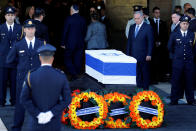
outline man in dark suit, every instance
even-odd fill
[[[137,59],[136,79],[136,80],[138,88],[139,87],[145,89],[143,90],[147,90],[149,89],[150,79],[149,63],[151,60],[153,44],[153,34],[152,29],[150,25],[144,22],[144,17],[142,12],[140,11],[136,11],[134,14],[134,20],[137,23],[131,26],[130,27],[128,39],[127,48],[127,55],[131,56]]]
[[[163,80],[164,73],[165,75],[167,71],[168,70],[164,70],[168,68],[167,64],[167,60],[169,59],[167,48],[167,41],[168,37],[167,28],[166,22],[160,19],[160,9],[159,7],[154,7],[153,9],[153,13],[154,17],[153,19],[149,19],[151,20],[150,23],[153,28],[155,42],[154,40],[154,46],[152,56],[152,64],[151,68],[152,76],[152,82],[158,82]]]
[[[62,111],[66,108],[67,108],[71,101],[71,94],[67,79],[64,73],[61,71],[52,67],[52,64],[54,59],[53,55],[56,50],[56,48],[49,44],[48,44],[41,46],[38,50],[39,56],[41,63],[41,67],[36,70],[29,72],[25,81],[23,87],[21,94],[21,103],[22,103],[29,114],[28,127],[28,131],[60,131],[61,129],[61,119]]]
[[[49,42],[49,40],[48,27],[42,23],[43,20],[45,16],[45,11],[41,8],[37,8],[35,9],[34,18],[34,22],[36,26],[36,28],[35,37],[43,41]]]
[[[6,22],[0,26],[0,106],[4,106],[6,97],[7,85],[9,79],[10,87],[10,92],[11,100],[10,98],[11,105],[14,105],[16,101],[16,65],[14,64],[6,64],[6,58],[10,49],[14,46],[15,42],[19,41],[21,39],[22,27],[14,22],[15,16],[15,9],[12,7],[7,7],[5,10],[5,16]]]
[[[65,20],[63,35],[62,38],[62,45],[61,47],[65,49],[65,54],[64,52],[65,59],[64,57],[65,66],[67,70],[70,74],[71,75],[73,80],[76,79],[78,74],[80,73],[82,65],[82,60],[84,49],[84,40],[86,33],[86,23],[84,19],[84,18],[79,15],[79,7],[76,5],[72,5],[70,9],[70,14],[72,15]]]
[[[172,22],[171,26],[170,30],[171,28],[170,33],[178,31],[180,27],[180,21],[181,15],[179,13],[175,12],[173,14],[172,12],[171,19],[172,17]]]
[[[190,21],[189,28],[192,32],[196,32],[196,23],[195,10],[194,8],[189,8],[186,13],[191,19]]]
[[[195,101],[194,100],[193,78],[193,51],[196,50],[196,49],[193,43],[195,37],[193,32],[192,32],[188,29],[190,18],[191,17],[184,15],[186,16],[181,17],[180,22],[180,28],[178,31],[174,32],[170,35],[170,38],[168,43],[168,47],[169,51],[173,54],[172,69],[172,78],[171,85],[172,83],[171,94],[171,98],[170,96],[171,101],[170,105],[177,105],[178,103],[179,95],[181,95],[180,90],[181,92],[181,82],[182,78],[184,78],[185,92],[186,98],[189,105],[196,105]]]
[[[16,92],[16,103],[14,119],[14,124],[12,130],[15,131],[21,131],[21,128],[23,124],[24,120],[25,111],[24,108],[19,101],[20,95],[22,88],[23,83],[27,74],[29,70],[36,68],[38,68],[40,65],[38,54],[36,51],[44,42],[39,40],[36,38],[35,37],[35,25],[31,19],[29,19],[24,22],[24,28],[25,38],[15,44],[14,45],[8,54],[7,59],[7,63],[12,64],[10,63],[15,63],[17,66],[17,76],[16,81],[17,79]]]

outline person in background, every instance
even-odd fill
[[[181,15],[182,17],[182,7],[180,5],[176,5],[174,9],[174,13],[175,12]]]
[[[34,6],[30,6],[26,8],[24,21],[28,19],[33,19],[33,16],[35,11],[35,7]]]
[[[184,9],[184,14],[186,14],[187,10],[190,8],[192,8],[192,5],[189,3],[185,3],[183,7]]]
[[[17,42],[21,40],[22,31],[22,27],[14,22],[15,16],[15,8],[11,7],[7,7],[5,10],[5,16],[6,22],[0,26],[0,106],[4,106],[6,102],[6,96],[7,92],[8,82],[10,83],[10,102],[12,106],[15,105],[16,101],[16,64],[7,64],[6,62],[6,58],[8,55],[8,53],[12,48],[15,44]]]
[[[161,11],[159,7],[154,7],[153,10],[153,19],[151,19],[150,23],[153,29],[154,35],[154,45],[152,57],[152,67],[151,71],[152,77],[152,83],[157,83],[164,80],[164,75],[166,74],[168,65],[167,66],[167,61],[169,58],[167,49],[167,45],[168,35],[166,22],[161,19]]]
[[[78,5],[75,5],[75,4],[71,6],[70,11],[70,15],[72,15],[66,18],[68,19],[65,20],[61,46],[64,50],[65,48],[64,55],[64,60],[67,71],[71,76],[71,80],[73,80],[77,79],[81,72],[82,64],[82,59],[85,47],[84,39],[86,34],[86,24],[85,19],[81,16],[79,14],[79,9]]]
[[[107,37],[106,33],[106,29],[105,25],[98,21],[99,19],[99,15],[96,13],[92,13],[94,14],[91,14],[92,23],[88,26],[87,33],[85,39],[85,40],[87,43],[87,49],[104,49],[108,47]]]
[[[48,27],[42,23],[43,20],[45,16],[45,11],[41,8],[36,8],[35,10],[34,17],[34,21],[36,28],[35,37],[43,41],[46,41],[48,44],[49,40]]]

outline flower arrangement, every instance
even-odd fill
[[[70,124],[77,129],[95,129],[99,127],[114,128],[129,128],[134,126],[135,125],[143,129],[152,128],[156,128],[160,127],[163,122],[164,112],[164,105],[162,101],[158,95],[155,92],[151,91],[141,91],[136,94],[132,98],[126,95],[118,93],[119,92],[109,93],[110,94],[105,93],[101,95],[99,95],[94,92],[89,91],[83,92],[79,92],[81,91],[77,90],[72,93],[72,101],[68,108],[64,110],[62,116],[61,121],[65,124],[70,125]],[[84,117],[79,117],[82,109],[85,113],[87,110],[87,108],[84,108],[83,104],[85,103],[88,104],[89,102],[92,103],[90,107],[88,106],[89,110],[96,109],[96,115],[93,115],[92,120],[88,121],[81,119]],[[146,108],[148,112],[148,110],[153,110],[154,114],[152,115],[150,114],[151,117],[145,118],[142,114],[146,113],[149,114],[143,110],[145,109]],[[119,116],[118,113],[119,110],[123,112],[124,111],[129,114],[127,116],[123,114],[123,115]],[[146,103],[150,105],[150,108],[143,106],[143,103]],[[117,107],[114,108],[119,107],[118,109],[112,109],[113,104]],[[111,115],[113,112],[113,114],[117,113],[117,118],[115,115]],[[118,105],[120,102],[120,106]],[[144,111],[144,113],[142,111],[142,110]]]
[[[75,95],[76,96],[72,98],[72,102],[71,102],[69,111],[69,115],[68,115],[72,126],[73,126],[77,129],[95,129],[100,126],[104,124],[104,120],[107,116],[108,110],[107,104],[102,96],[98,95],[94,92],[82,92],[81,94]],[[89,122],[87,121],[82,121],[82,118],[81,120],[79,116],[78,118],[76,111],[81,107],[80,103],[82,102],[80,101],[87,102],[91,99],[94,100],[99,108],[98,115],[98,117],[93,119],[93,120]]]
[[[128,100],[131,100],[131,97],[127,96],[128,95],[121,94],[117,92],[113,92],[115,93],[111,93],[104,95],[104,98],[107,103],[108,107],[109,109],[109,107],[111,103],[111,102],[116,103],[116,102],[120,102],[125,106],[129,105],[128,104]],[[130,122],[127,123],[126,121],[127,121],[129,116],[125,117],[124,120],[118,119],[115,121],[113,117],[111,117],[111,116],[107,118],[109,119],[105,121],[106,125],[105,127],[108,128],[130,128]]]
[[[144,129],[151,128],[155,128],[160,127],[163,121],[164,113],[164,105],[162,101],[158,95],[155,92],[151,91],[142,91],[144,92],[140,92],[135,96],[133,96],[132,101],[131,100],[129,108],[130,112],[130,117],[132,118],[132,122],[136,122],[136,125],[141,128]],[[142,118],[138,109],[142,101],[147,102],[151,102],[152,106],[157,107],[157,116],[153,116],[152,119],[146,119]]]

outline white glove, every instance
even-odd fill
[[[50,119],[54,116],[51,111],[49,111],[44,113],[42,112],[37,116],[38,120],[38,123],[41,124],[46,124],[52,120]]]
[[[47,123],[51,121],[52,117],[54,116],[52,112],[50,111],[46,112],[45,114],[47,122]]]
[[[42,112],[38,114],[40,115],[37,116],[38,120],[38,123],[41,124],[46,124],[47,120],[46,122],[45,115],[45,113]]]

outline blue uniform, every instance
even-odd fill
[[[82,58],[84,50],[84,40],[86,33],[86,23],[83,17],[82,17],[77,13],[69,17],[65,20],[64,29],[62,39],[62,45],[66,46],[65,53],[64,57],[65,56],[64,60],[67,71],[72,75],[76,75],[80,73],[81,68],[82,64]]]
[[[29,117],[28,124],[28,131],[60,131],[61,127],[61,117],[63,109],[64,109],[70,104],[71,100],[71,95],[70,90],[67,79],[64,73],[63,73],[59,70],[52,68],[54,67],[48,66],[41,66],[41,67],[34,71],[32,71],[29,77],[29,82],[27,78],[21,93],[21,102],[30,115]],[[40,112],[46,112],[50,110],[54,115],[54,116],[49,123],[42,125],[44,124],[39,124],[38,121],[37,116],[38,116]]]
[[[140,28],[140,29],[136,37],[135,36],[135,30],[136,24],[135,24],[130,27],[128,40],[127,47],[127,55],[131,56],[137,59],[136,77],[136,80],[137,86],[142,88],[146,90],[147,89],[149,88],[150,80],[149,64],[150,63],[146,61],[146,56],[150,56],[152,55],[153,41],[153,36],[152,27],[146,23],[144,22]]]
[[[40,65],[39,57],[37,51],[36,53],[37,49],[45,42],[39,40],[35,38],[34,49],[30,51],[27,44],[25,37],[24,39],[23,39],[15,44],[10,51],[7,57],[7,63],[11,64],[12,63],[16,63],[17,65],[17,76],[16,97],[16,106],[14,119],[14,123],[13,130],[20,131],[21,129],[21,127],[24,121],[24,117],[25,111],[23,107],[20,103],[19,100],[22,87],[25,77],[29,70],[36,68],[38,68]]]
[[[179,95],[181,95],[180,90],[181,85],[180,85],[182,76],[184,79],[185,77],[185,92],[186,98],[188,103],[192,103],[194,100],[193,78],[193,51],[195,50],[195,46],[193,46],[194,38],[194,33],[189,30],[188,31],[186,37],[183,36],[179,28],[178,31],[174,32],[170,35],[170,38],[168,44],[168,48],[173,57],[172,66],[172,79],[171,98],[171,102],[177,102],[179,98]]]
[[[11,84],[10,89],[11,100],[10,101],[12,105],[14,105],[16,100],[16,96],[15,98],[16,93],[15,88],[16,90],[16,65],[14,64],[7,64],[6,62],[6,58],[8,54],[8,53],[12,47],[13,47],[15,43],[21,39],[22,27],[19,25],[14,23],[12,31],[9,31],[9,28],[8,28],[6,23],[4,23],[4,24],[0,26],[0,104],[4,105],[5,103],[6,94],[7,86],[8,79],[10,83]]]

